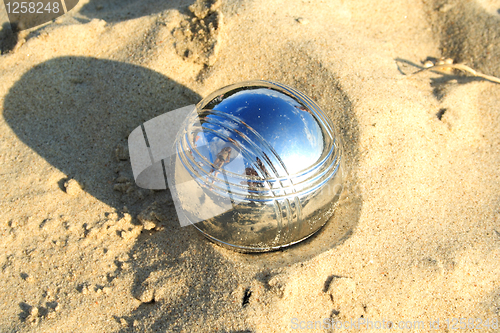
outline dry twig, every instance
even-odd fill
[[[435,70],[442,74],[448,74],[447,71],[454,69],[469,73],[476,77],[482,78],[489,81],[500,84],[500,78],[484,74],[478,72],[466,65],[462,64],[453,64],[451,59],[444,60],[440,60],[434,64],[430,63],[431,64],[425,63],[428,67],[420,70],[409,75],[411,76],[418,74],[425,71],[431,70]]]

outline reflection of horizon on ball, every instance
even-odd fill
[[[175,161],[175,183],[183,185],[176,187],[184,215],[200,232],[213,241],[240,251],[268,251],[292,245],[314,234],[328,221],[342,189],[343,171],[342,146],[330,120],[310,98],[292,88],[276,83],[265,81],[251,81],[228,86],[213,93],[201,101],[188,119],[186,127],[179,132],[175,144],[178,154]]]

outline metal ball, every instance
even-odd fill
[[[331,217],[342,189],[344,163],[341,143],[332,123],[313,100],[297,90],[282,84],[266,81],[251,81],[231,85],[218,90],[201,101],[187,120],[177,136],[174,146],[176,153],[175,166],[175,182],[184,186],[177,186],[177,190],[185,215],[202,234],[218,244],[243,252],[260,252],[274,250],[295,244],[309,237],[319,230]]]

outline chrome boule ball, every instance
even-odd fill
[[[283,84],[266,81],[251,81],[231,85],[218,90],[201,101],[180,130],[174,145],[176,153],[174,164],[176,188],[186,218],[205,236],[219,244],[244,252],[258,252],[274,250],[300,242],[317,232],[331,217],[342,189],[344,163],[341,143],[332,123],[315,102],[304,94]]]

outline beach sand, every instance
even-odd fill
[[[485,74],[500,76],[500,1],[290,0],[164,1],[82,1],[67,14],[50,23],[14,34],[9,32],[5,10],[1,7],[0,111],[0,332],[275,332],[300,331],[330,331],[325,323],[334,323],[358,332],[377,325],[401,325],[421,332],[449,332],[455,318],[468,318],[467,327],[495,333],[500,314],[500,84],[457,72],[439,73],[427,70],[412,76],[426,61],[447,57]],[[180,228],[168,191],[143,190],[134,184],[127,148],[128,133],[145,121],[173,109],[192,104],[224,85],[254,79],[272,80],[295,87],[312,97],[333,121],[343,141],[349,173],[336,213],[318,235],[287,250],[262,254],[241,254],[214,245],[191,227]],[[359,326],[362,320],[371,321],[373,326]]]

